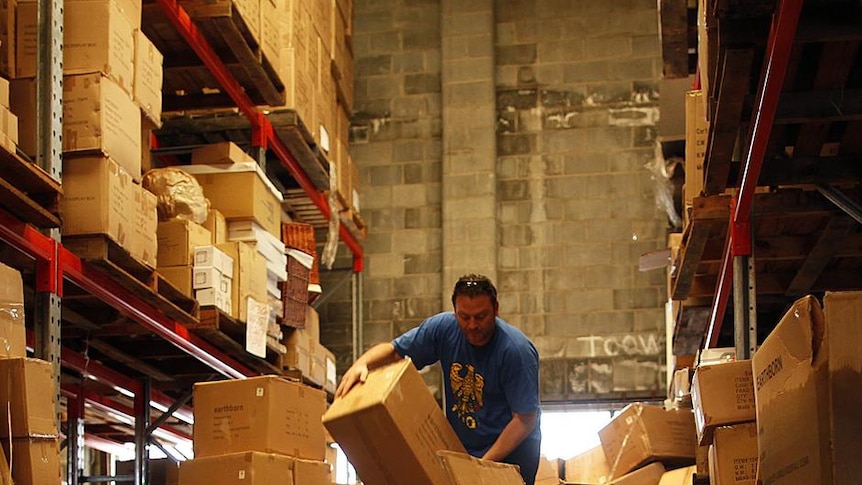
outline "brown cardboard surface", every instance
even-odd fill
[[[105,234],[121,246],[128,249],[131,241],[135,215],[134,200],[135,188],[130,174],[119,166],[114,160],[99,156],[95,157],[69,158],[63,160],[63,184],[64,194],[59,208],[63,219],[63,235]]]
[[[691,91],[686,93],[685,103],[686,123],[685,175],[684,198],[685,206],[692,206],[693,198],[699,196],[704,184],[704,173],[703,168],[709,124],[706,119],[706,100],[702,91]]]
[[[281,37],[279,16],[283,10],[279,8],[274,0],[260,0],[260,34],[259,43],[261,52],[267,61],[276,68],[280,65],[279,54],[280,56],[280,45]]]
[[[22,277],[19,271],[15,269],[0,263],[0,359],[26,357],[26,336]]]
[[[283,365],[287,368],[296,369],[300,370],[303,376],[309,376],[311,372],[311,348],[312,342],[309,337],[309,333],[304,329],[297,329],[287,329],[283,343],[287,349],[287,351],[283,359]]]
[[[560,460],[555,459],[551,460],[542,455],[540,458],[539,465],[535,481],[535,485],[560,485]]]
[[[51,364],[42,360],[26,358],[0,360],[0,424],[0,437],[10,437],[10,428],[12,438],[23,438],[31,436],[57,436],[57,418],[55,414],[53,368]],[[11,423],[9,428],[5,423]]]
[[[10,83],[10,107],[13,113],[18,116],[19,136],[18,148],[23,152],[29,156],[34,157],[36,149],[36,89],[35,78],[23,78],[19,79],[13,79]]]
[[[15,32],[17,4],[17,0],[9,0],[5,2],[0,2],[0,73],[6,77],[11,78],[15,76],[16,70],[15,60],[16,56],[16,45]]]
[[[436,453],[442,450],[466,452],[411,361],[405,360],[370,372],[366,382],[353,389],[345,396],[335,400],[323,418],[324,424],[334,438],[339,443],[362,480],[369,484],[394,485],[409,483],[413,485],[434,485],[448,482],[447,474]]]
[[[695,372],[692,384],[691,393],[699,444],[708,445],[712,437],[712,431],[718,426],[755,420],[756,410],[750,360],[737,361],[699,367]]]
[[[822,305],[811,296],[798,299],[764,342],[752,360],[753,365],[759,434],[760,475],[763,485],[777,485],[809,483],[829,483],[839,485],[862,483],[862,461],[858,460],[858,450],[862,449],[862,422],[858,418],[862,403],[862,353],[858,352],[862,338],[862,292],[827,292]]]
[[[250,245],[243,242],[231,242],[215,245],[234,260],[234,272],[232,288],[231,303],[234,317],[245,322],[247,318],[248,304],[247,299],[251,297],[258,301],[266,301],[266,261]]]
[[[656,462],[644,466],[610,482],[611,485],[658,485],[665,472],[664,466],[660,463]]]
[[[0,440],[5,453],[11,456],[12,467],[11,472],[15,485],[61,485],[61,474],[58,438],[53,438],[16,438],[12,440],[10,453],[8,440]]]
[[[646,405],[642,403],[631,403],[615,416],[610,423],[598,432],[613,478],[617,478],[647,463],[654,461],[661,461],[669,466],[694,464],[695,460],[696,438],[693,413],[689,410],[681,409],[667,411],[661,407]]]
[[[292,469],[293,461],[291,457],[255,452],[246,452],[206,458],[196,458],[192,460],[181,462],[179,471],[180,485],[253,485],[294,484],[294,479]]]
[[[191,160],[191,164],[196,164],[213,165],[229,163],[247,163],[245,162],[255,163],[254,159],[243,151],[239,146],[232,142],[222,142],[203,146],[192,151]]]
[[[323,345],[318,342],[315,342],[310,344],[310,374],[307,376],[311,382],[317,385],[324,386],[326,379],[326,354],[327,350]]]
[[[226,220],[223,214],[219,210],[210,209],[208,212],[207,219],[203,225],[211,234],[211,243],[214,245],[225,243],[227,242],[228,229]]]
[[[479,459],[465,453],[446,451],[437,452],[447,471],[452,485],[524,485],[518,466],[514,465]]]
[[[752,422],[723,427],[717,427],[714,434],[712,474],[710,476],[711,485],[755,485],[758,460],[757,431],[756,423]]]
[[[266,376],[241,380],[201,383],[194,385],[195,422],[194,427],[194,455],[200,458],[244,451],[255,451],[286,454],[297,457],[323,461],[325,454],[325,439],[321,419],[326,407],[326,395],[322,391],[272,376]]]
[[[321,461],[306,460],[300,459],[295,459],[293,466],[294,485],[330,485],[333,481],[330,465]]]
[[[143,114],[157,127],[161,127],[163,68],[163,56],[148,38],[139,30],[135,30],[134,68],[134,80],[132,92],[133,99],[141,109]]]
[[[158,223],[157,233],[158,237],[158,253],[157,260],[160,266],[180,266],[192,264],[194,251],[196,247],[209,245],[211,240],[211,234],[201,225],[184,219],[176,219],[165,222]]]
[[[11,471],[8,460],[2,446],[0,446],[0,485],[13,485]]]
[[[281,205],[279,201],[262,180],[257,172],[224,172],[222,173],[200,174],[195,175],[212,207],[222,212],[226,219],[253,219],[265,229],[276,237],[280,237],[281,223]],[[236,187],[243,187],[243,191],[237,191]]]
[[[132,227],[132,238],[129,251],[135,258],[153,268],[157,265],[158,242],[157,237],[158,216],[157,211],[158,197],[134,183],[132,187],[134,202],[134,223]]]
[[[696,466],[690,466],[688,467],[682,468],[665,472],[658,483],[658,485],[691,485],[693,482],[693,477],[696,471]]]
[[[135,181],[141,181],[142,144],[141,139],[141,120],[140,111],[129,94],[113,81],[98,74],[84,74],[73,76],[64,76],[63,93],[63,152],[93,152],[100,151],[111,157],[130,174]]]
[[[186,296],[193,297],[194,294],[192,286],[192,267],[185,264],[184,266],[158,267],[157,272]]]
[[[149,478],[148,485],[179,485],[179,469],[178,464],[169,459],[150,459],[148,463]],[[116,475],[132,475],[134,472],[134,461],[116,462]],[[116,485],[133,485],[133,481],[118,481]]]
[[[602,446],[599,445],[591,449],[565,461],[565,480],[570,483],[576,483],[586,485],[602,485],[610,481],[610,469],[603,450]]]

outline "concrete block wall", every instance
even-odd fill
[[[524,330],[536,344],[542,357],[542,393],[545,400],[577,400],[598,397],[664,394],[664,272],[638,273],[639,254],[665,246],[668,219],[653,201],[657,185],[646,166],[654,160],[661,64],[655,0],[617,0],[610,2],[555,0],[367,0],[355,3],[356,113],[353,119],[351,151],[360,173],[362,214],[369,223],[363,305],[365,347],[387,340],[419,323],[423,317],[450,308],[448,297],[455,278],[465,271],[485,272],[494,278],[500,291],[501,316]],[[345,347],[349,334],[324,316],[332,304],[332,315],[343,315],[350,296],[343,288],[321,308],[324,345]]]

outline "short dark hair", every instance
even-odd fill
[[[480,295],[489,295],[492,305],[497,306],[497,290],[491,281],[487,276],[472,273],[460,277],[455,284],[452,296],[452,304],[455,305],[456,298],[461,295],[471,297],[471,298]]]

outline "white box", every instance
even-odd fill
[[[212,266],[219,270],[221,273],[229,278],[233,278],[233,273],[234,263],[233,258],[217,248],[213,246],[203,246],[195,248],[193,263],[195,267],[201,267]]]
[[[232,312],[231,298],[230,293],[224,293],[214,288],[206,288],[195,291],[195,297],[201,306],[214,306],[220,309],[227,314],[231,314]]]
[[[222,273],[216,268],[212,266],[195,266],[193,269],[192,285],[194,289],[216,288],[222,277]]]

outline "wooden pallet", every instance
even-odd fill
[[[88,235],[86,236],[63,236],[63,245],[84,261],[103,270],[111,279],[163,313],[167,317],[184,324],[194,324],[198,322],[199,305],[197,301],[187,296],[147,265],[139,261],[106,235]]]
[[[41,228],[54,228],[60,226],[59,211],[59,200],[62,194],[62,188],[60,184],[39,167],[10,152],[4,147],[0,147],[0,205],[7,210],[21,219]]]
[[[237,360],[253,369],[265,374],[282,374],[281,354],[274,352],[268,346],[266,359],[260,358],[248,352],[245,348],[246,339],[245,334],[246,330],[245,323],[235,320],[216,307],[203,307],[200,311],[200,320],[196,323],[186,325],[191,331]]]
[[[215,12],[205,9],[198,9],[184,2],[184,7],[188,7],[195,25],[254,104],[279,106],[285,104],[284,85],[277,72],[277,67],[262,53],[257,40],[251,34],[245,23],[235,10]],[[224,93],[220,84],[210,71],[200,60],[168,19],[159,4],[149,3],[143,6],[142,30],[160,51],[165,53],[163,93],[164,112],[194,108],[235,106],[234,102]]]

